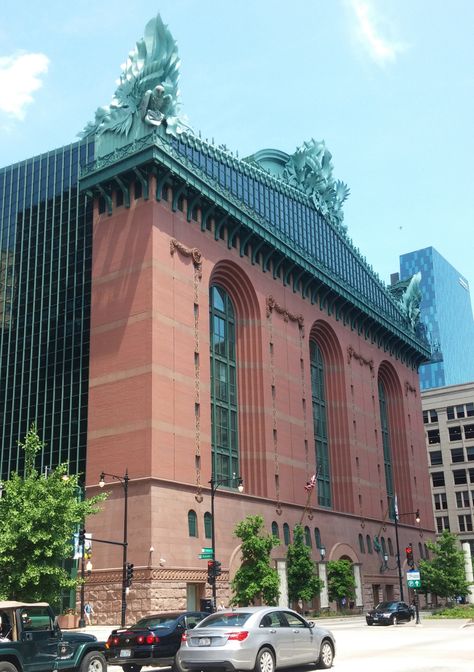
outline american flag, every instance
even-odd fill
[[[305,486],[304,485],[305,490],[309,492],[315,487],[316,481],[316,474],[314,474],[309,481],[308,480]]]

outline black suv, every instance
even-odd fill
[[[400,622],[409,622],[414,616],[414,609],[404,602],[398,601],[387,601],[380,603],[373,609],[366,613],[366,621],[369,626],[374,624],[395,625]]]
[[[182,635],[186,629],[193,629],[208,613],[204,612],[188,611],[186,612],[174,612],[151,615],[141,619],[135,624],[124,629],[113,630],[106,643],[106,657],[109,664],[122,666],[124,672],[139,672],[142,666],[171,666],[175,669],[175,655],[180,647]]]

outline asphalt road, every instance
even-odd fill
[[[332,630],[336,638],[337,650],[334,667],[335,672],[364,672],[375,669],[385,672],[465,672],[474,671],[474,623],[458,620],[434,620],[426,619],[422,617],[421,625],[417,625],[413,622],[394,626],[366,626],[364,618],[334,619],[318,620],[317,623]],[[112,626],[86,628],[100,639],[105,639],[111,630]],[[303,668],[293,668],[295,672],[308,672],[311,668],[307,666]],[[121,672],[121,668],[110,666],[110,672]],[[143,672],[150,672],[156,668],[143,668]]]

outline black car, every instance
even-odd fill
[[[413,608],[404,602],[398,601],[386,601],[380,603],[373,609],[366,613],[366,621],[368,625],[378,624],[389,625],[395,625],[401,622],[409,622],[414,616],[414,612]]]
[[[106,657],[108,664],[122,666],[123,672],[139,672],[142,666],[171,666],[175,667],[175,656],[181,644],[181,637],[185,630],[194,628],[209,613],[205,612],[188,611],[186,612],[174,612],[154,614],[141,619],[135,624],[127,628],[113,630],[106,643]]]

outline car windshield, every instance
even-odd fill
[[[390,611],[395,611],[397,608],[398,603],[396,602],[383,602],[378,604],[376,608],[377,610]]]
[[[243,626],[247,620],[251,615],[251,613],[245,612],[217,612],[207,617],[199,623],[198,627],[236,627]]]
[[[175,615],[162,615],[160,616],[156,616],[144,618],[139,620],[136,624],[132,626],[132,629],[150,628],[163,627],[170,627],[174,625],[178,617]]]

